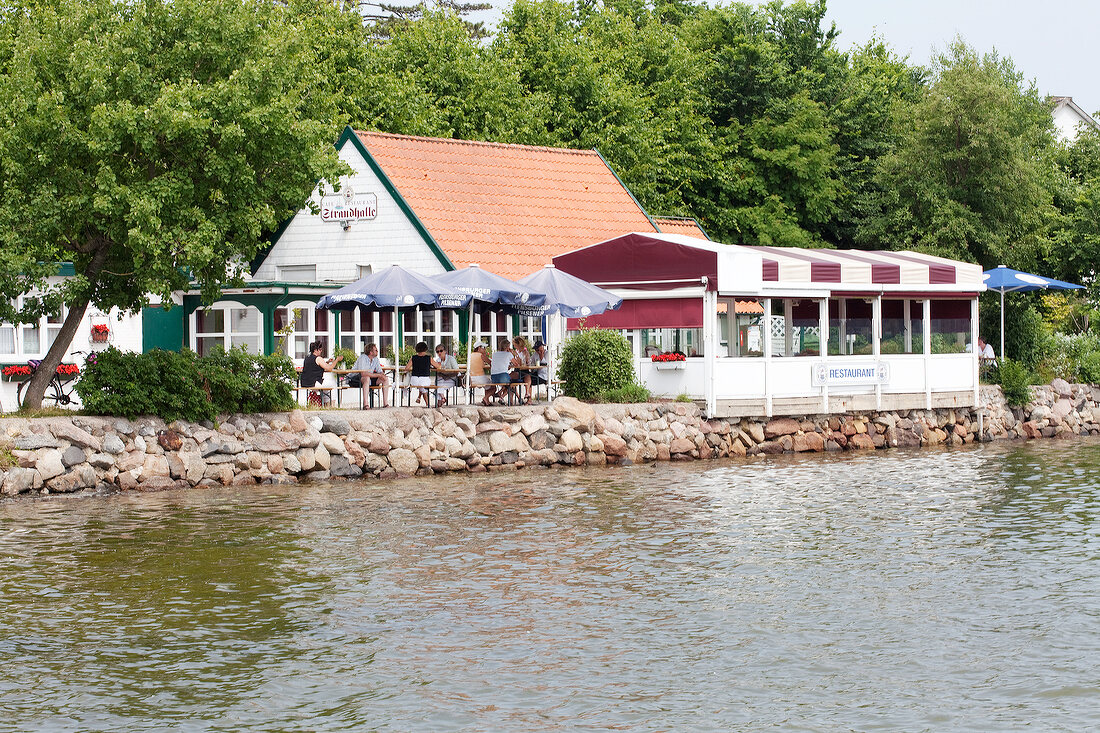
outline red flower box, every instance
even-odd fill
[[[656,354],[651,356],[651,361],[660,363],[669,362],[675,362],[686,361],[687,357],[683,354],[678,352],[670,352],[666,353]]]
[[[34,370],[28,365],[10,365],[4,367],[0,372],[4,377],[11,381],[24,381],[29,379],[34,375]],[[56,368],[56,373],[63,377],[72,377],[80,374],[79,366],[75,364],[61,364]]]

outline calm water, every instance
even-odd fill
[[[0,731],[639,730],[1094,730],[1100,727],[1100,442],[1049,442],[968,449],[581,471],[528,472],[386,483],[32,500],[0,503]]]

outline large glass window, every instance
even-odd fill
[[[457,324],[458,319],[453,311],[447,310],[432,310],[416,308],[402,312],[403,340],[405,346],[412,346],[421,341],[427,342],[430,349],[441,343],[447,346],[448,350],[453,353],[454,348],[458,341]]]
[[[819,301],[811,299],[797,299],[789,301],[779,301],[781,308],[785,307],[783,303],[790,302],[790,327],[789,334],[785,334],[784,345],[787,356],[820,356],[820,310]],[[773,299],[773,308],[776,303]]]
[[[274,326],[276,350],[288,354],[293,360],[302,361],[308,353],[308,345],[315,341],[321,341],[324,346],[325,356],[331,356],[331,319],[328,311],[316,309],[313,302],[302,301],[277,308],[274,314]]]
[[[339,311],[340,345],[359,354],[365,353],[367,345],[374,343],[379,349],[379,355],[384,358],[388,358],[393,346],[393,310],[373,312],[358,308],[352,311]]]
[[[42,356],[52,345],[60,331],[68,310],[63,306],[58,310],[48,314],[29,324],[0,323],[0,355],[35,357]],[[18,310],[24,306],[24,299],[20,297],[12,301],[14,307]]]
[[[882,327],[881,354],[923,354],[923,301],[915,300],[882,299]]]
[[[719,337],[720,341],[720,355],[733,357],[762,356],[763,350],[763,308],[758,300],[750,299],[722,298],[718,302]]]
[[[971,346],[971,302],[966,300],[932,300],[930,309],[931,323],[931,354],[964,353]]]
[[[641,337],[644,344],[644,354],[649,355],[656,353],[664,353],[677,352],[689,357],[703,356],[703,330],[699,328],[662,328],[660,329],[644,329],[640,330]]]
[[[195,310],[192,316],[192,335],[193,347],[199,355],[209,354],[214,348],[219,347],[226,349],[241,347],[252,353],[262,353],[263,346],[262,325],[262,315],[256,307],[226,302]]]
[[[829,304],[829,327],[828,350],[830,355],[869,355],[873,353],[873,343],[872,322],[873,318],[872,301],[858,298],[846,298],[844,299],[830,299]]]

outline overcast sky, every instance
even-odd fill
[[[876,33],[883,38],[901,55],[909,55],[912,62],[927,64],[934,48],[942,51],[957,34],[980,52],[995,50],[1003,56],[1010,56],[1027,79],[1034,79],[1043,95],[1071,96],[1078,105],[1091,114],[1100,109],[1100,58],[1094,49],[1100,30],[1100,3],[1095,0],[995,0],[829,0],[827,19],[835,22],[840,33],[840,49],[863,43]]]
[[[1090,113],[1100,110],[1100,54],[1092,49],[1100,32],[1100,0],[876,0],[828,0],[828,20],[835,21],[840,32],[839,47],[843,50],[865,43],[876,32],[900,55],[908,55],[913,63],[928,64],[933,48],[944,50],[957,33],[981,53],[996,49],[1002,56],[1010,56],[1026,79],[1035,79],[1042,95],[1071,96],[1078,105]],[[474,16],[495,26],[503,9],[510,6],[510,0],[492,0],[496,10]]]

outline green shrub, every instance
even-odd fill
[[[642,403],[651,401],[652,396],[649,390],[645,386],[637,384],[630,384],[624,387],[602,391],[597,397],[597,400],[601,402],[614,403]]]
[[[292,362],[283,354],[267,356],[250,354],[239,348],[226,352],[218,348],[209,356],[200,358],[193,352],[186,350],[179,352],[155,350],[142,354],[122,352],[113,347],[89,356],[76,389],[87,412],[100,415],[117,415],[132,418],[141,415],[156,415],[166,420],[185,419],[195,421],[215,419],[219,413],[278,411],[294,407],[291,391],[296,375]]]
[[[1020,362],[1007,359],[1002,359],[998,365],[996,377],[1002,388],[1007,404],[1014,407],[1023,406],[1031,399],[1032,372]]]
[[[676,402],[694,402],[693,398],[685,392],[681,392],[675,399]]]
[[[591,400],[603,392],[623,389],[634,384],[633,355],[629,343],[619,332],[600,329],[586,329],[564,343],[558,371],[559,377],[566,381],[566,394],[579,399]]]

